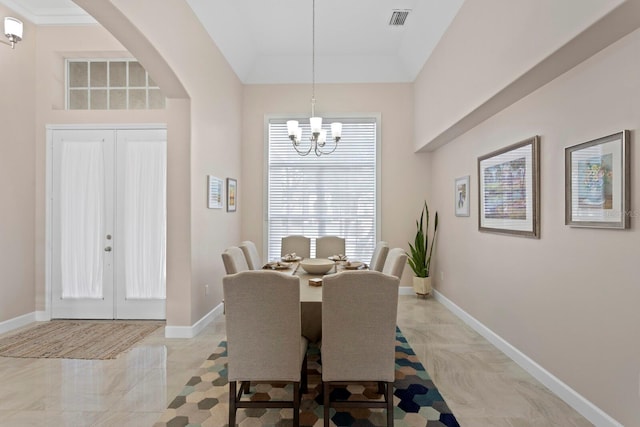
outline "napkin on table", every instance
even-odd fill
[[[282,258],[287,261],[295,260],[298,257],[294,251],[293,253],[285,254]]]

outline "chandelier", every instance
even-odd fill
[[[287,121],[287,127],[289,138],[291,139],[293,147],[299,155],[305,156],[313,151],[317,157],[322,155],[329,154],[335,151],[341,138],[342,128],[342,123],[338,122],[331,123],[331,139],[332,143],[327,144],[327,131],[322,129],[323,118],[315,115],[315,14],[315,0],[313,0],[312,7],[312,89],[310,127],[311,129],[311,134],[308,139],[308,148],[303,142],[302,133],[302,129],[299,125],[298,121],[294,120]]]

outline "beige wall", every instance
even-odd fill
[[[389,242],[390,246],[408,249],[407,242],[412,241],[415,231],[415,221],[419,215],[423,201],[429,197],[429,154],[413,154],[413,115],[413,86],[409,84],[354,84],[350,85],[316,85],[317,114],[348,113],[381,113],[381,184],[380,193],[381,215],[381,239]],[[239,182],[242,222],[242,238],[255,241],[262,252],[265,213],[263,207],[264,149],[264,115],[269,114],[310,114],[310,85],[246,85],[245,89],[243,123],[242,178]],[[411,286],[412,271],[406,267],[401,286]]]
[[[640,191],[640,154],[635,143],[640,123],[640,31],[636,31],[590,59],[434,153],[431,162],[433,200],[441,215],[436,270],[444,273],[444,279],[436,282],[437,289],[467,312],[604,411],[626,426],[640,425],[640,341],[638,337],[640,289],[637,272],[639,233],[637,222]],[[564,225],[564,148],[622,130],[629,129],[632,133],[631,156],[632,230],[574,229]],[[541,240],[536,240],[478,232],[477,157],[534,135],[541,135]],[[454,217],[452,188],[455,177],[471,175],[471,218]]]
[[[190,311],[189,316],[185,319],[185,306],[181,306],[177,312],[168,311],[168,320],[173,325],[191,326],[222,301],[222,278],[224,271],[220,255],[227,246],[238,244],[240,237],[240,214],[206,208],[207,175],[211,174],[220,178],[239,177],[241,168],[242,104],[243,86],[217,47],[212,41],[186,2],[182,0],[167,0],[160,3],[154,0],[135,1],[119,0],[112,2],[145,36],[158,51],[161,57],[176,75],[186,90],[190,99],[190,184],[188,209],[190,214],[189,248],[175,255],[190,263],[191,282],[183,294],[183,298],[188,294]],[[181,36],[176,38],[175,33],[166,30],[173,27],[180,28]],[[186,194],[181,196],[179,203],[186,202]],[[205,284],[210,289],[205,296]]]
[[[34,55],[36,80],[35,111],[35,178],[36,298],[36,310],[45,311],[45,243],[46,135],[46,125],[137,123],[164,123],[168,125],[168,152],[172,153],[180,139],[172,137],[180,126],[176,116],[180,117],[176,103],[169,102],[166,110],[112,111],[73,111],[64,109],[64,57],[131,57],[130,53],[105,29],[96,25],[62,27],[56,26],[38,26],[32,37],[38,39],[37,48]],[[175,156],[168,156],[169,171],[174,171]],[[172,199],[171,183],[168,192],[168,198]],[[173,264],[169,254],[168,265]],[[169,234],[172,228],[169,220]],[[172,288],[168,282],[168,292]]]
[[[35,47],[34,26],[25,21],[25,37],[14,50],[4,44],[0,45],[0,195],[2,202],[0,213],[0,317],[0,322],[33,312],[35,303],[34,222],[34,205],[35,105]],[[0,5],[0,17],[10,16],[22,18]],[[4,41],[4,35],[0,35]]]
[[[417,150],[441,136],[450,133],[458,135],[469,128],[467,121],[475,121],[485,114],[483,109],[492,109],[494,113],[515,100],[568,69],[565,63],[574,57],[585,59],[584,52],[596,52],[603,32],[570,47],[573,51],[556,58],[549,57],[625,0],[524,0],[516,1],[494,0],[466,0],[415,80],[416,105],[415,144]],[[607,30],[614,33],[619,30],[620,19],[608,25]],[[549,58],[545,66],[538,69],[533,67]]]
[[[100,26],[38,27],[37,71],[36,182],[36,228],[37,310],[43,310],[45,302],[45,222],[45,124],[97,123],[166,123],[168,130],[168,220],[167,287],[167,324],[173,326],[191,326],[222,301],[221,279],[223,272],[220,254],[226,246],[237,243],[240,236],[240,215],[206,209],[206,174],[236,177],[240,175],[240,153],[242,85],[201,26],[186,3],[181,1],[167,1],[159,5],[154,2],[113,2],[105,1],[90,2],[111,33]],[[180,82],[184,87],[184,99],[169,98],[166,110],[150,111],[64,111],[64,56],[131,56],[127,48],[136,56],[145,58],[143,64],[151,74],[167,76],[171,92],[182,97]],[[171,34],[165,31],[170,22],[179,22],[190,40],[188,48]],[[149,51],[135,53],[146,46],[139,41],[140,34],[130,30],[132,25],[144,33],[151,44],[159,47],[159,56],[149,55]],[[209,285],[209,295],[204,294],[204,285]],[[171,74],[177,76],[178,82],[171,80]],[[154,15],[147,14],[153,8]]]

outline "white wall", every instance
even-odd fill
[[[436,269],[444,273],[444,281],[436,281],[437,290],[594,404],[626,426],[640,426],[640,312],[637,308],[640,292],[637,275],[639,233],[637,202],[640,196],[640,154],[635,145],[640,122],[640,31],[636,31],[557,79],[433,153],[431,168],[433,201],[441,216]],[[623,129],[631,129],[632,229],[626,230],[581,229],[564,226],[564,148],[614,133]],[[541,135],[541,240],[478,232],[477,157],[526,138]],[[471,218],[454,217],[453,184],[455,177],[471,175]]]
[[[414,154],[412,129],[413,111],[412,84],[354,84],[350,85],[316,85],[317,114],[349,113],[381,113],[381,187],[380,192],[381,214],[381,239],[388,241],[391,247],[401,247],[408,250],[407,242],[412,241],[415,233],[415,221],[418,217],[424,200],[429,198],[429,154]],[[265,142],[263,132],[265,114],[310,114],[310,85],[246,85],[244,95],[242,165],[243,174],[239,183],[240,211],[242,216],[242,238],[252,240],[257,243],[258,248],[262,248],[265,212],[263,208],[264,148]],[[400,286],[411,286],[412,271],[406,267]]]

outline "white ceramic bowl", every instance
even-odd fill
[[[300,262],[300,266],[309,274],[324,274],[330,271],[334,267],[335,263],[329,259],[321,258],[311,258],[309,259],[305,259]]]

